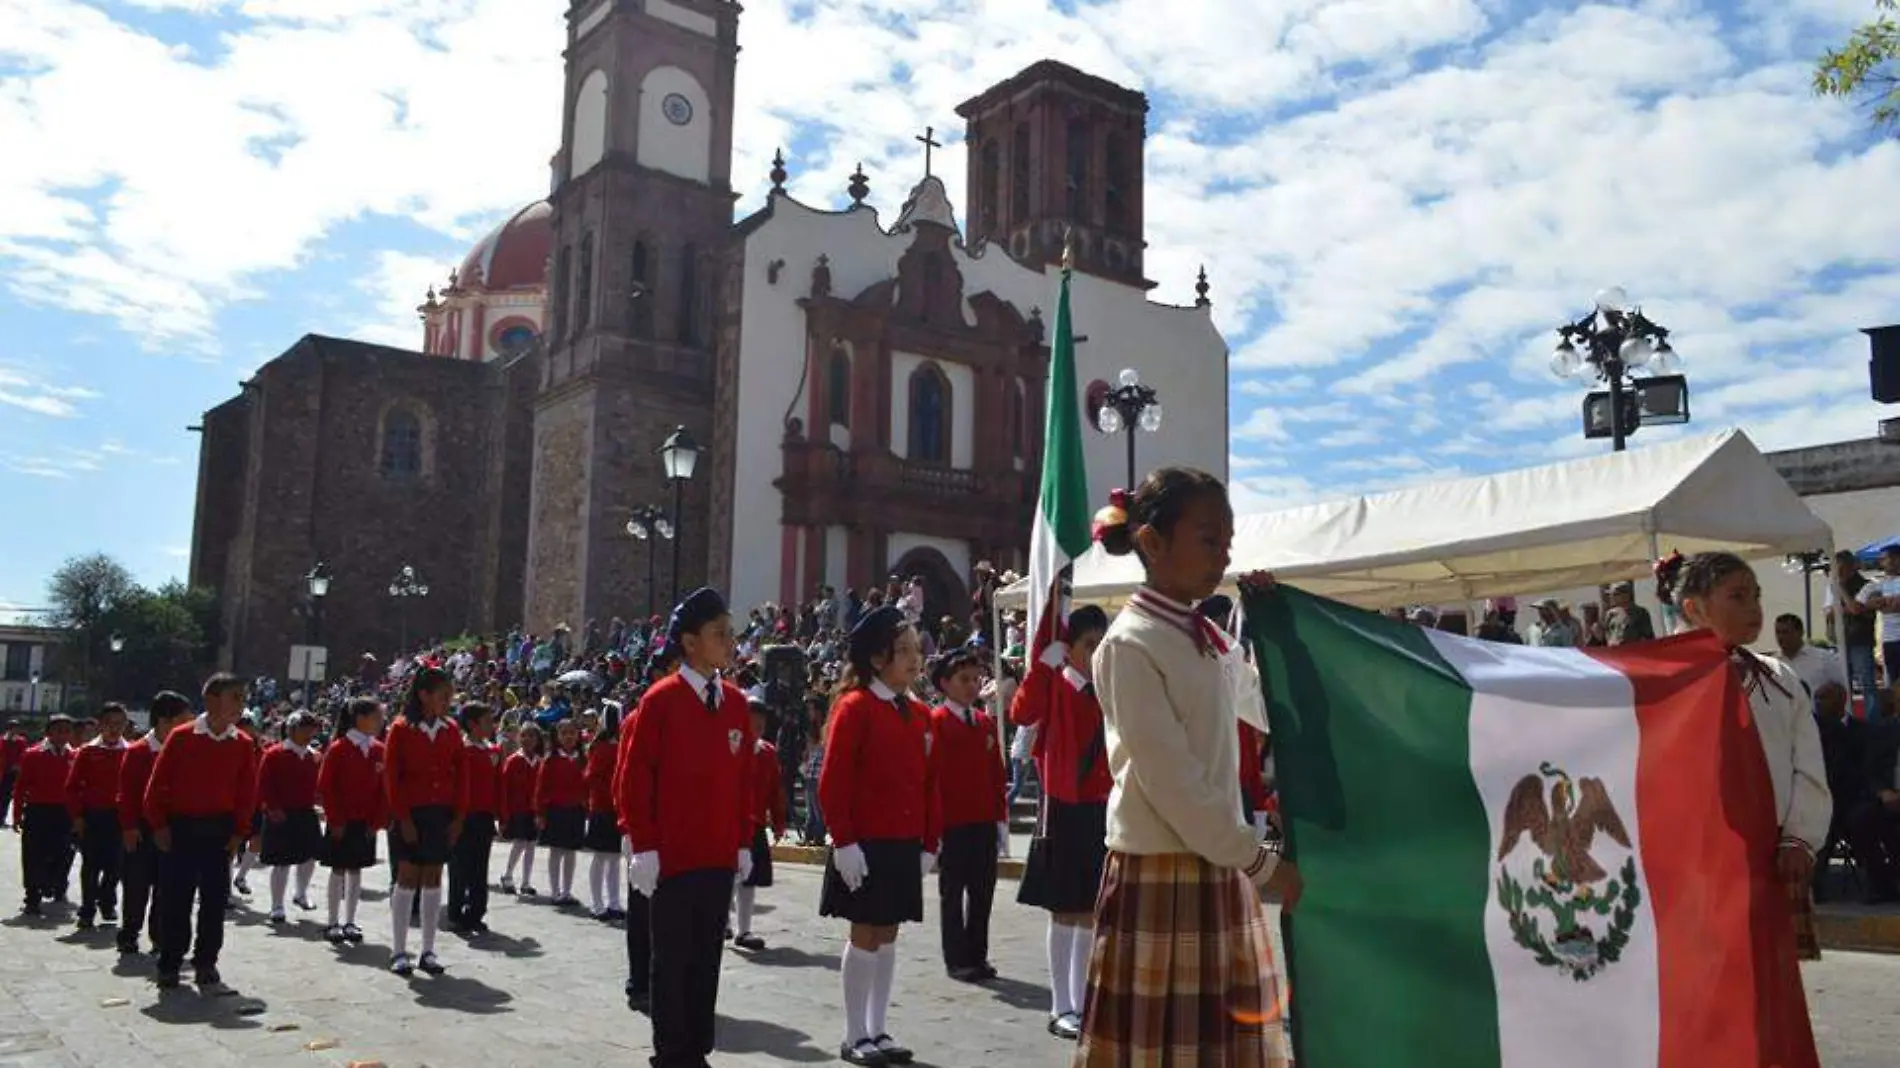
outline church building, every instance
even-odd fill
[[[421,303],[422,347],[416,354],[321,337],[301,340],[206,418],[192,578],[222,591],[230,665],[270,673],[292,642],[308,640],[302,574],[321,559],[333,575],[321,621],[333,659],[415,638],[640,616],[701,581],[724,587],[736,606],[804,598],[820,585],[865,588],[896,574],[924,578],[932,612],[964,614],[973,564],[1023,568],[1038,483],[1050,330],[1065,243],[1073,248],[1072,304],[1091,491],[1099,500],[1126,481],[1125,440],[1091,429],[1102,397],[1124,367],[1157,385],[1169,416],[1138,441],[1141,468],[1186,463],[1226,475],[1228,349],[1213,324],[1204,275],[1194,307],[1149,301],[1142,183],[1147,105],[1144,95],[1053,61],[1040,62],[962,103],[969,202],[961,219],[938,175],[935,132],[927,131],[900,211],[882,220],[862,167],[849,178],[843,210],[800,203],[785,192],[791,164],[777,158],[764,206],[735,223],[732,136],[741,6],[729,0],[578,0],[569,11],[565,103],[550,196],[504,221]],[[691,480],[669,481],[659,450],[681,428],[702,449]],[[386,586],[405,563],[423,573],[432,592],[398,606]],[[677,544],[629,534],[630,518],[660,511]],[[375,537],[352,531],[346,513],[373,509]]]

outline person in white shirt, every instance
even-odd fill
[[[1807,643],[1804,624],[1799,616],[1784,613],[1775,620],[1775,634],[1779,659],[1793,669],[1800,678],[1810,698],[1818,694],[1825,683],[1834,681],[1847,690],[1848,682],[1846,667],[1837,654]]]
[[[1880,559],[1884,577],[1869,583],[1861,589],[1857,599],[1867,608],[1880,613],[1877,637],[1885,668],[1888,687],[1892,686],[1900,669],[1900,547],[1890,547],[1882,551]]]

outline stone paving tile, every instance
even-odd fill
[[[650,1054],[648,1021],[627,1011],[620,992],[625,970],[622,932],[575,913],[496,896],[489,919],[497,934],[471,945],[446,935],[439,947],[450,974],[404,981],[387,973],[388,917],[378,870],[359,916],[370,943],[340,952],[327,945],[309,915],[278,931],[247,907],[233,914],[222,969],[241,997],[206,1001],[188,989],[161,998],[150,984],[150,961],[120,964],[107,931],[81,936],[64,923],[10,916],[0,921],[0,1066],[7,1068],[129,1068],[146,1065],[324,1068],[369,1060],[394,1068],[537,1068],[642,1064]],[[1044,917],[1013,902],[1014,883],[999,887],[992,955],[1004,978],[985,988],[953,983],[943,973],[933,924],[905,928],[891,1030],[918,1050],[920,1068],[1060,1068],[1070,1049],[1044,1033],[1048,995],[1043,973]],[[771,948],[751,956],[729,950],[722,978],[719,1065],[754,1067],[836,1063],[838,964],[843,925],[817,917],[818,871],[781,863],[778,886],[761,891],[757,929]],[[1825,1064],[1832,1068],[1888,1066],[1896,1040],[1892,992],[1900,978],[1900,959],[1834,953],[1809,973]],[[18,900],[18,850],[0,837],[0,902]]]

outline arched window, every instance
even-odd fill
[[[1111,230],[1130,231],[1133,225],[1130,211],[1130,195],[1135,187],[1124,135],[1113,133],[1107,136],[1105,147],[1105,181],[1106,224]]]
[[[398,407],[390,409],[384,419],[379,467],[383,477],[394,480],[403,480],[417,478],[422,472],[422,425],[420,419],[410,410]]]
[[[1017,124],[1013,134],[1011,154],[1012,182],[1012,221],[1018,225],[1028,218],[1030,211],[1031,175],[1030,130],[1026,121]]]
[[[555,268],[549,303],[549,335],[552,342],[558,343],[565,335],[565,322],[562,312],[570,290],[569,281],[571,250],[564,246],[557,252]]]
[[[950,457],[950,411],[951,397],[949,384],[942,371],[933,364],[924,364],[912,373],[909,384],[908,459],[914,462],[948,464]]]
[[[848,428],[850,424],[851,377],[851,359],[843,349],[832,349],[827,362],[827,399],[828,417],[831,424]]]
[[[1000,189],[1000,147],[993,137],[983,145],[980,156],[981,212],[978,225],[980,234],[987,237],[993,236],[998,220]]]
[[[580,244],[578,282],[575,295],[576,304],[575,319],[577,333],[584,331],[591,325],[594,263],[594,238],[591,232],[584,235]]]
[[[697,255],[696,246],[689,244],[682,249],[681,256],[677,335],[679,342],[686,344],[696,344],[698,339],[698,318]]]
[[[1089,131],[1086,122],[1075,118],[1068,123],[1066,140],[1067,154],[1066,180],[1068,204],[1067,217],[1073,222],[1084,223],[1088,222],[1087,203],[1087,193],[1089,150]]]
[[[636,240],[630,256],[629,273],[630,328],[635,337],[646,338],[651,336],[653,316],[654,288],[651,275],[651,253],[645,240]]]
[[[1027,408],[1024,384],[1020,379],[1012,379],[1009,391],[1009,418],[1012,455],[1019,458],[1024,457],[1027,437]]]

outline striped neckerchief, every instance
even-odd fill
[[[1203,656],[1218,657],[1226,654],[1233,640],[1218,626],[1198,613],[1194,608],[1160,594],[1145,585],[1134,591],[1127,605],[1130,609],[1151,620],[1177,629],[1188,635]]]

